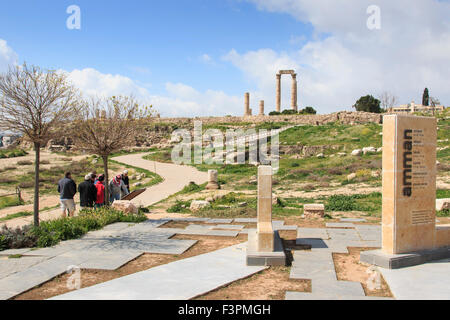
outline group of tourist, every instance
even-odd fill
[[[74,197],[78,190],[80,194],[80,206],[82,209],[93,208],[100,208],[104,206],[106,201],[105,192],[105,177],[104,173],[99,175],[94,171],[87,175],[86,174],[84,181],[77,186],[70,172],[65,172],[65,177],[58,182],[58,191],[60,194],[61,209],[63,213],[62,216],[65,217],[68,215],[72,217],[74,215],[76,208]],[[126,169],[123,173],[116,176],[110,180],[108,185],[109,195],[109,202],[112,203],[117,200],[119,200],[130,193],[130,189],[128,172]]]

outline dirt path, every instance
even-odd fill
[[[202,184],[207,182],[207,173],[199,171],[193,167],[166,163],[162,163],[143,159],[146,154],[133,154],[116,157],[114,160],[130,165],[142,168],[152,172],[155,172],[163,178],[163,182],[157,185],[150,187],[142,194],[132,201],[137,205],[149,206],[156,203],[181,190],[192,181],[198,184]]]

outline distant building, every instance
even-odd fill
[[[18,135],[2,135],[4,136],[0,136],[0,147],[5,148],[6,148],[12,145],[20,136]]]
[[[427,112],[431,113],[434,111],[444,111],[445,107],[441,105],[437,105],[433,108],[432,106],[424,106],[420,104],[415,104],[414,100],[410,104],[397,106],[391,108],[390,107],[388,111],[392,113],[406,113],[423,112]]]

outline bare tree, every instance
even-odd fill
[[[429,97],[430,103],[430,105],[432,109],[432,115],[434,116],[435,114],[436,106],[440,105],[440,103],[439,99],[438,99],[434,97]]]
[[[390,92],[384,91],[384,92],[380,94],[379,99],[381,102],[381,107],[387,111],[398,103],[398,98]]]
[[[120,151],[134,142],[137,129],[141,120],[150,117],[152,113],[151,106],[147,107],[140,107],[133,97],[120,96],[116,97],[114,96],[109,98],[96,98],[86,101],[82,110],[80,119],[74,123],[73,132],[72,136],[75,144],[78,148],[90,153],[99,155],[103,159],[105,178],[105,202],[109,205],[109,191],[108,160],[111,154]]]
[[[0,75],[0,128],[7,131],[18,132],[33,143],[35,152],[34,225],[39,226],[39,182],[40,148],[46,144],[53,136],[55,127],[71,119],[77,114],[78,96],[77,90],[69,83],[65,74],[49,70],[43,70],[36,66],[25,65],[10,67],[6,73]]]

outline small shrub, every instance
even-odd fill
[[[167,211],[169,213],[178,213],[189,212],[190,202],[188,201],[183,201],[177,200],[175,204],[168,208]]]
[[[328,198],[325,208],[326,207],[327,212],[328,211],[352,211],[355,209],[356,205],[354,197],[350,196],[342,195],[333,195]]]
[[[195,192],[201,191],[203,188],[195,183],[196,182],[190,182],[189,184],[182,189],[182,191],[180,191],[180,194],[185,194]]]
[[[0,184],[12,184],[17,182],[16,180],[8,177],[0,177]]]
[[[40,164],[46,165],[50,164],[50,161],[48,160],[42,160],[41,159]]]

